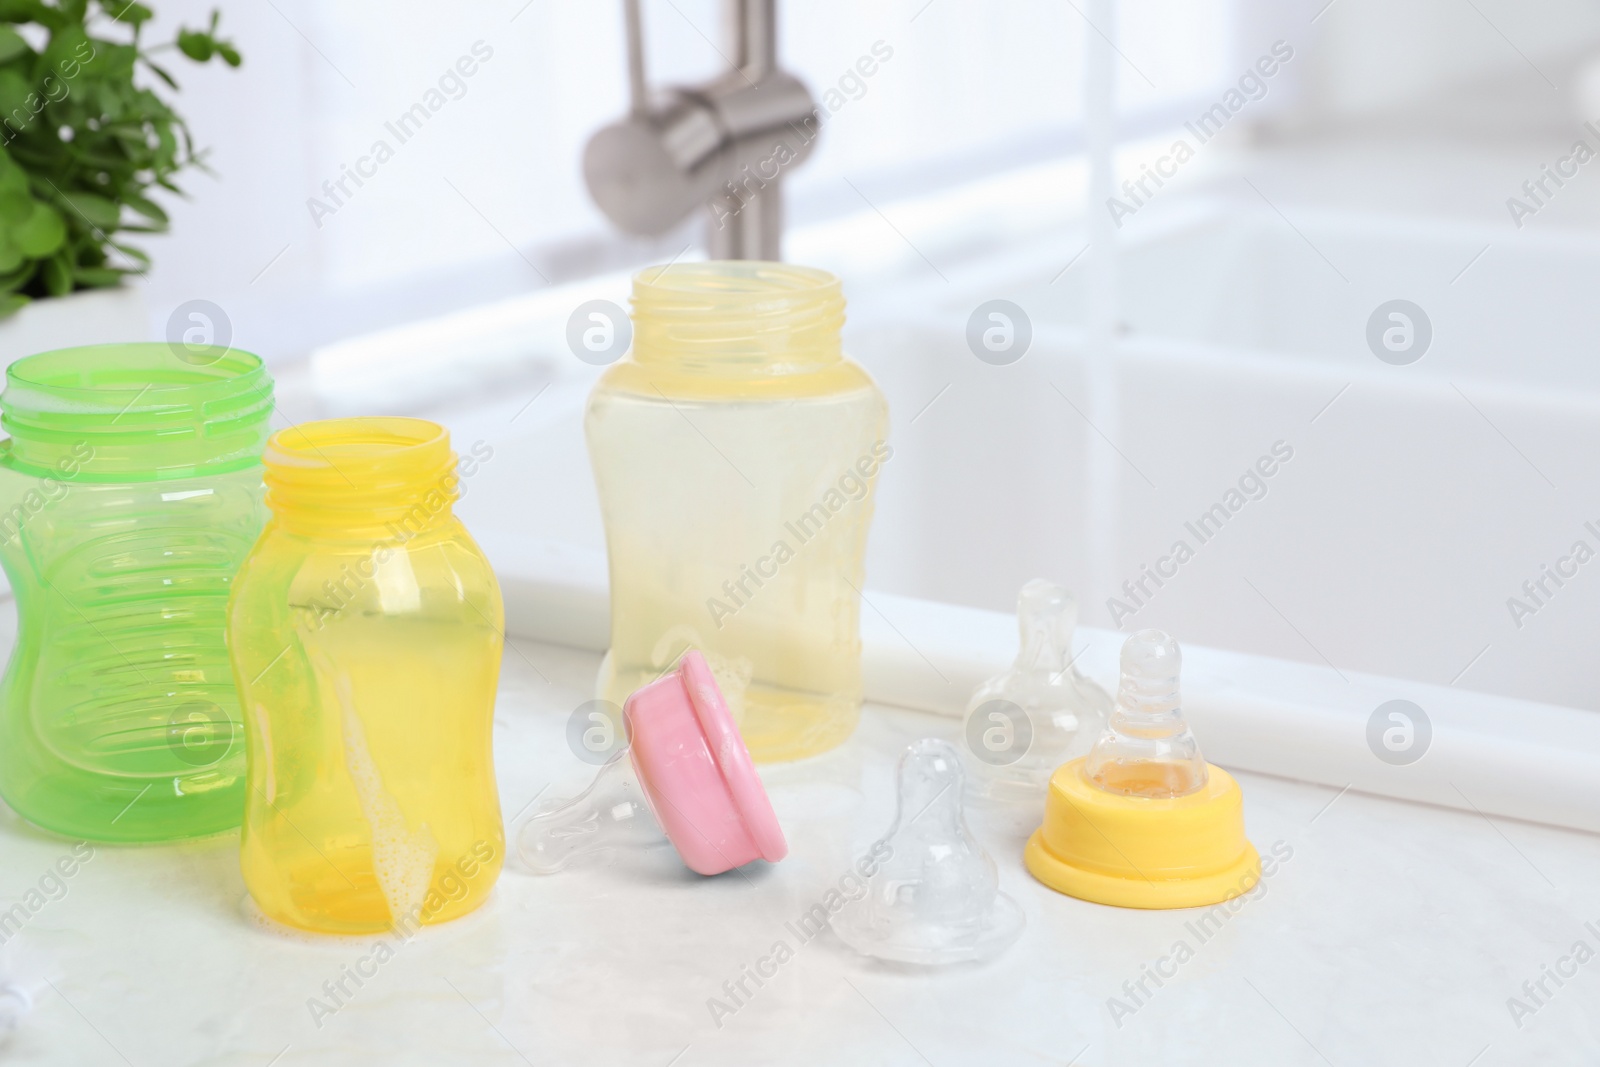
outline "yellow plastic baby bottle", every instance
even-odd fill
[[[457,495],[457,458],[442,426],[416,419],[362,418],[310,423],[281,431],[269,439],[263,459],[270,521],[235,580],[229,607],[229,648],[246,725],[247,781],[241,863],[250,894],[266,917],[293,926],[333,934],[360,934],[440,922],[462,915],[483,902],[503,866],[504,840],[491,754],[492,713],[503,641],[503,607],[497,581],[481,552],[451,511]]]
[[[890,459],[886,403],[869,375],[840,351],[845,301],[837,278],[823,271],[780,263],[750,261],[682,264],[644,270],[633,279],[633,350],[604,374],[589,399],[585,428],[606,527],[610,572],[612,645],[599,679],[602,696],[616,703],[668,670],[689,646],[702,650],[757,761],[795,759],[822,752],[844,741],[856,727],[861,696],[859,616],[866,539],[879,472]]]

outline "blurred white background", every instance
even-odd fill
[[[1600,601],[1600,563],[1541,596],[1537,613],[1513,620],[1508,601],[1600,524],[1600,378],[1594,359],[1600,279],[1600,164],[1582,167],[1517,224],[1507,203],[1584,138],[1600,149],[1600,8],[1574,0],[1527,5],[1505,0],[1128,0],[1116,28],[1118,179],[1143,174],[1278,41],[1294,56],[1121,230],[1115,305],[1120,331],[1109,391],[1090,389],[1083,339],[1089,295],[1084,155],[1086,6],[1049,0],[887,0],[871,4],[783,2],[779,55],[817,94],[841,93],[814,156],[790,175],[787,256],[839,271],[851,302],[847,344],[890,394],[899,457],[884,478],[868,573],[876,589],[1002,610],[1026,578],[1048,574],[1080,591],[1088,624],[1166,627],[1182,640],[1313,663],[1339,677],[1360,671],[1583,707],[1599,707],[1600,661],[1590,653]],[[626,108],[620,2],[439,4],[271,1],[221,5],[246,67],[182,72],[182,104],[217,176],[192,175],[147,283],[153,333],[182,301],[211,299],[231,317],[235,344],[263,353],[278,369],[284,417],[393,410],[432,415],[500,450],[462,507],[470,522],[598,552],[604,547],[578,425],[590,371],[564,348],[565,315],[592,294],[624,301],[627,269],[701,252],[699,219],[654,242],[618,236],[588,200],[579,165],[586,138]],[[658,85],[704,80],[725,68],[717,0],[644,0],[651,81]],[[1296,457],[1130,619],[1109,603],[1280,439]],[[315,221],[307,203],[361,156],[473,46],[492,54],[426,125],[332,214]],[[1034,320],[1034,349],[1011,368],[979,364],[962,340],[968,314],[995,296],[1017,301]],[[1432,349],[1408,367],[1381,362],[1365,340],[1369,316],[1391,299],[1415,301],[1432,320]],[[161,23],[202,22],[208,3],[162,3]],[[880,41],[893,52],[868,79],[848,73]]]
[[[245,68],[187,70],[182,106],[218,175],[186,182],[195,199],[174,211],[174,237],[153,243],[152,297],[169,306],[199,295],[237,303],[249,329],[251,309],[288,299],[304,315],[308,298],[319,311],[300,337],[280,323],[287,351],[383,320],[515,291],[540,280],[511,247],[558,280],[627,257],[583,190],[578,160],[588,135],[623,111],[625,98],[620,4],[513,0],[449,8],[419,3],[223,2],[224,26],[246,52]],[[1456,132],[1481,143],[1526,132],[1566,110],[1544,77],[1575,90],[1573,68],[1600,38],[1600,10],[1575,0],[1526,6],[1503,0],[1413,0],[1400,6],[1373,0],[1220,0],[1143,0],[1121,6],[1119,92],[1126,127],[1143,133],[1196,112],[1278,37],[1301,50],[1250,121],[1284,114],[1295,129],[1377,129],[1416,109],[1443,111],[1456,94]],[[1040,0],[982,4],[972,0],[883,0],[869,5],[825,0],[782,6],[781,57],[819,94],[837,83],[876,40],[888,43],[895,55],[837,115],[814,158],[791,180],[795,223],[859,208],[843,176],[892,196],[1071,154],[1080,144],[1084,19],[1073,5]],[[306,202],[356,159],[461,56],[480,40],[494,52],[465,90],[336,215],[314,225]],[[652,79],[659,84],[702,80],[722,67],[717,0],[659,0],[644,7]],[[179,0],[159,6],[156,34],[174,22],[201,23],[211,3]]]
[[[270,3],[223,3],[224,25],[247,54],[243,70],[204,69],[185,74],[184,108],[219,178],[190,177],[194,201],[174,212],[174,237],[153,248],[152,297],[163,307],[206,296],[233,310],[241,341],[291,356],[334,336],[526,289],[548,278],[565,281],[604,266],[651,259],[651,250],[626,247],[590,202],[579,171],[583,145],[594,131],[626,110],[621,3],[563,4],[509,0],[448,9],[407,0],[392,4],[274,0]],[[829,0],[781,6],[780,55],[817,95],[838,87],[847,99],[814,156],[789,184],[796,224],[861,208],[843,177],[890,195],[942,186],[1071,153],[1079,143],[1084,21],[1071,7],[1046,0],[1013,0],[997,5],[900,0],[863,5]],[[1162,77],[1152,82],[1125,66],[1119,88],[1131,114],[1163,110],[1167,123],[1230,74],[1234,20],[1227,0],[1150,0],[1126,13],[1123,50]],[[494,53],[451,102],[336,214],[314,223],[306,203],[381,138],[395,142],[383,127],[408,109],[478,40]],[[651,82],[668,85],[703,80],[724,69],[718,0],[658,0],[644,8]],[[184,0],[160,6],[160,24],[201,21],[212,4]],[[894,52],[875,77],[861,79],[851,68],[879,40]],[[700,234],[697,219],[678,242],[662,241],[667,257]],[[288,304],[302,322],[282,323],[275,310]]]

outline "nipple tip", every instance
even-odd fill
[[[959,807],[964,774],[958,752],[953,746],[942,740],[929,738],[913,742],[902,755],[897,772],[897,786],[902,810],[908,801]]]
[[[0,1043],[5,1043],[20,1026],[24,1018],[32,1009],[33,1001],[27,990],[18,984],[7,982],[0,985]]]
[[[898,767],[898,809],[894,823],[863,860],[866,892],[839,911],[832,928],[847,945],[865,955],[905,963],[932,965],[988,959],[1004,950],[1019,936],[1025,920],[1018,904],[999,890],[995,864],[968,831],[962,813],[962,784],[964,776],[958,751],[946,741],[925,738],[907,747]]]
[[[615,759],[602,765],[591,783],[572,799],[544,801],[524,822],[516,837],[518,856],[526,870],[539,875],[554,874],[576,865],[614,861],[620,852],[666,843],[626,760]]]
[[[1133,634],[1125,641],[1121,654],[1121,669],[1123,674],[1141,678],[1176,678],[1181,668],[1181,651],[1177,642],[1165,632],[1155,629],[1144,629]]]
[[[1021,587],[1018,598],[1019,609],[1043,613],[1057,614],[1069,610],[1076,612],[1076,599],[1065,587],[1047,579],[1037,578],[1030,580]]]

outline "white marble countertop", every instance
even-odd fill
[[[893,817],[893,761],[918,736],[956,736],[957,719],[869,706],[857,736],[835,754],[763,771],[793,848],[789,859],[705,880],[686,871],[665,845],[604,865],[537,878],[510,864],[489,903],[473,915],[395,946],[333,1014],[315,1019],[309,1002],[372,954],[377,940],[297,940],[251,922],[233,835],[177,846],[97,849],[0,949],[0,973],[28,989],[35,1003],[0,1058],[8,1063],[258,1067],[321,1064],[955,1064],[959,1063],[1365,1065],[1593,1064],[1600,1053],[1600,959],[1572,957],[1577,941],[1600,953],[1600,837],[1241,772],[1249,834],[1261,850],[1292,851],[1255,898],[1200,930],[1200,913],[1123,911],[1067,899],[1034,882],[1020,864],[1025,826],[970,819],[1028,920],[1022,939],[995,962],[930,971],[895,967],[856,957],[828,932],[801,946],[784,924],[800,915]],[[496,762],[508,822],[538,796],[581,785],[590,774],[562,740],[567,714],[590,695],[597,656],[519,640],[507,653],[496,720]],[[24,898],[74,846],[0,816],[0,907]],[[707,1003],[782,938],[797,952],[730,1016],[715,1021]],[[1180,966],[1172,955],[1180,940],[1193,952]],[[1508,997],[1532,1009],[1514,1020]],[[1157,965],[1172,978],[1142,977]]]

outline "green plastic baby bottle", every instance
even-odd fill
[[[94,346],[43,353],[11,363],[0,399],[0,424],[11,436],[0,444],[0,560],[15,592],[18,620],[16,643],[0,689],[0,795],[28,821],[62,834],[102,841],[159,841],[211,834],[239,825],[243,810],[245,740],[224,635],[230,583],[266,520],[260,460],[273,403],[272,384],[259,357],[236,350],[155,343]]]
[[[796,759],[825,751],[848,739],[858,721],[861,690],[859,611],[866,541],[879,472],[891,456],[885,399],[867,373],[840,350],[845,303],[838,278],[824,271],[781,263],[747,261],[681,264],[644,270],[633,279],[633,350],[604,374],[587,403],[586,434],[605,524],[610,571],[612,644],[599,681],[602,694],[616,704],[672,667],[688,647],[702,650],[756,760]]]

